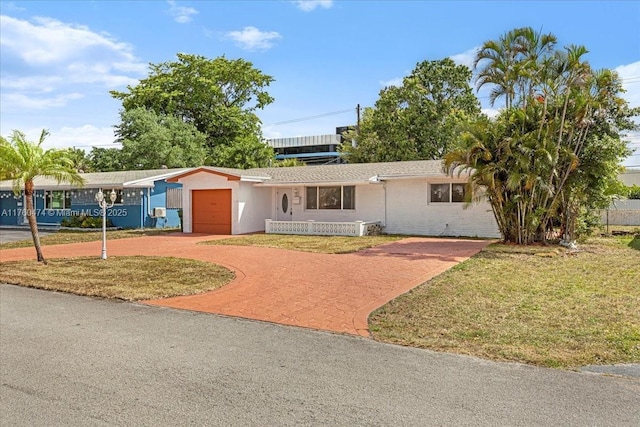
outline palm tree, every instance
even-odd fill
[[[48,130],[42,130],[38,144],[28,141],[24,133],[14,130],[12,135],[7,139],[0,137],[0,178],[13,180],[13,193],[18,194],[23,188],[26,200],[26,212],[37,255],[37,260],[46,264],[46,260],[43,256],[39,238],[33,202],[34,188],[34,179],[39,176],[57,179],[58,183],[65,182],[77,185],[84,185],[84,180],[75,169],[69,155],[68,150],[50,149],[45,151],[42,147],[42,143],[49,134]]]
[[[478,72],[476,80],[478,90],[483,86],[487,84],[493,85],[489,99],[492,106],[498,98],[504,97],[506,109],[511,108],[516,95],[515,91],[517,82],[520,74],[518,58],[518,49],[519,29],[514,29],[504,34],[497,40],[492,40],[486,41],[478,51],[474,61],[474,67]]]
[[[527,98],[534,96],[534,89],[538,85],[540,78],[541,63],[548,54],[554,50],[557,40],[553,34],[543,34],[534,30],[529,26],[512,30],[506,33],[497,40],[491,40],[484,43],[477,53],[474,63],[474,67],[478,72],[476,84],[478,89],[487,84],[493,85],[490,95],[491,106],[500,97],[505,97],[505,105],[507,109],[519,101],[522,105],[526,105]]]

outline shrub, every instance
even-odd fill
[[[638,185],[634,185],[628,188],[628,190],[627,197],[630,199],[640,199],[640,186]]]
[[[61,226],[67,227],[82,228],[102,228],[102,218],[84,215],[74,215],[69,217],[65,218],[61,221]],[[107,227],[113,227],[112,221],[107,217],[106,223]]]
[[[601,227],[601,219],[597,211],[591,210],[583,209],[581,213],[578,218],[576,226],[576,235],[582,242],[587,237],[592,235],[595,230]]]

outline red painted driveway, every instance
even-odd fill
[[[223,236],[177,234],[114,240],[108,241],[108,255],[113,256],[125,256],[140,255],[190,258],[220,264],[236,272],[236,279],[227,286],[204,294],[147,301],[146,304],[227,315],[336,332],[369,336],[367,318],[372,311],[399,295],[426,281],[476,253],[490,243],[489,241],[454,239],[409,238],[351,254],[330,255],[276,249],[236,246],[197,245],[200,241],[229,237]],[[101,242],[43,246],[44,257],[51,258],[84,256],[91,255],[100,256]],[[14,260],[35,258],[34,248],[0,250],[0,262]]]

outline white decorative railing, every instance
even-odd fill
[[[367,235],[371,226],[380,226],[380,221],[332,222],[319,222],[311,220],[307,221],[275,221],[268,219],[265,222],[265,233],[284,234],[319,235],[363,236]]]

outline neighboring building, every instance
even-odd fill
[[[183,184],[184,231],[188,233],[240,234],[262,231],[295,234],[364,234],[370,225],[380,225],[386,233],[415,235],[500,237],[490,206],[485,202],[466,205],[467,175],[450,177],[443,173],[441,161],[425,161],[326,165],[310,167],[266,168],[248,170],[208,167],[195,168],[171,177],[166,181]]]
[[[623,199],[612,202],[609,208],[601,211],[601,220],[603,224],[608,225],[640,226],[640,200],[635,200]],[[640,169],[628,169],[619,175],[619,180],[629,187],[636,185],[640,186]]]
[[[308,165],[315,165],[337,163],[341,163],[340,154],[337,149],[341,143],[341,136],[337,134],[322,135],[271,139],[267,141],[269,145],[273,147],[276,154],[276,160],[282,160],[292,158],[298,159]]]
[[[640,186],[640,169],[627,169],[619,175],[619,180],[625,184],[625,185],[630,187],[634,185]]]
[[[345,163],[340,154],[339,149],[344,140],[345,133],[355,129],[355,126],[342,126],[336,128],[336,134],[330,134],[311,136],[306,136],[282,138],[278,138],[267,140],[268,145],[274,148],[277,160],[281,160],[294,158],[303,162],[307,165],[313,165],[336,164]]]
[[[95,195],[100,188],[108,195],[113,188],[117,194],[116,202],[112,208],[107,210],[107,216],[116,227],[129,228],[176,227],[180,225],[178,213],[182,200],[180,184],[168,183],[164,180],[188,169],[160,169],[156,170],[145,170],[93,173],[81,174],[87,183],[82,187],[62,183],[58,185],[54,179],[39,177],[35,179],[35,191],[34,208],[38,224],[53,225],[60,224],[63,218],[75,215],[101,216],[101,211],[95,199]],[[24,192],[16,196],[12,190],[12,181],[0,181],[0,225],[7,226],[26,225],[26,204]]]

